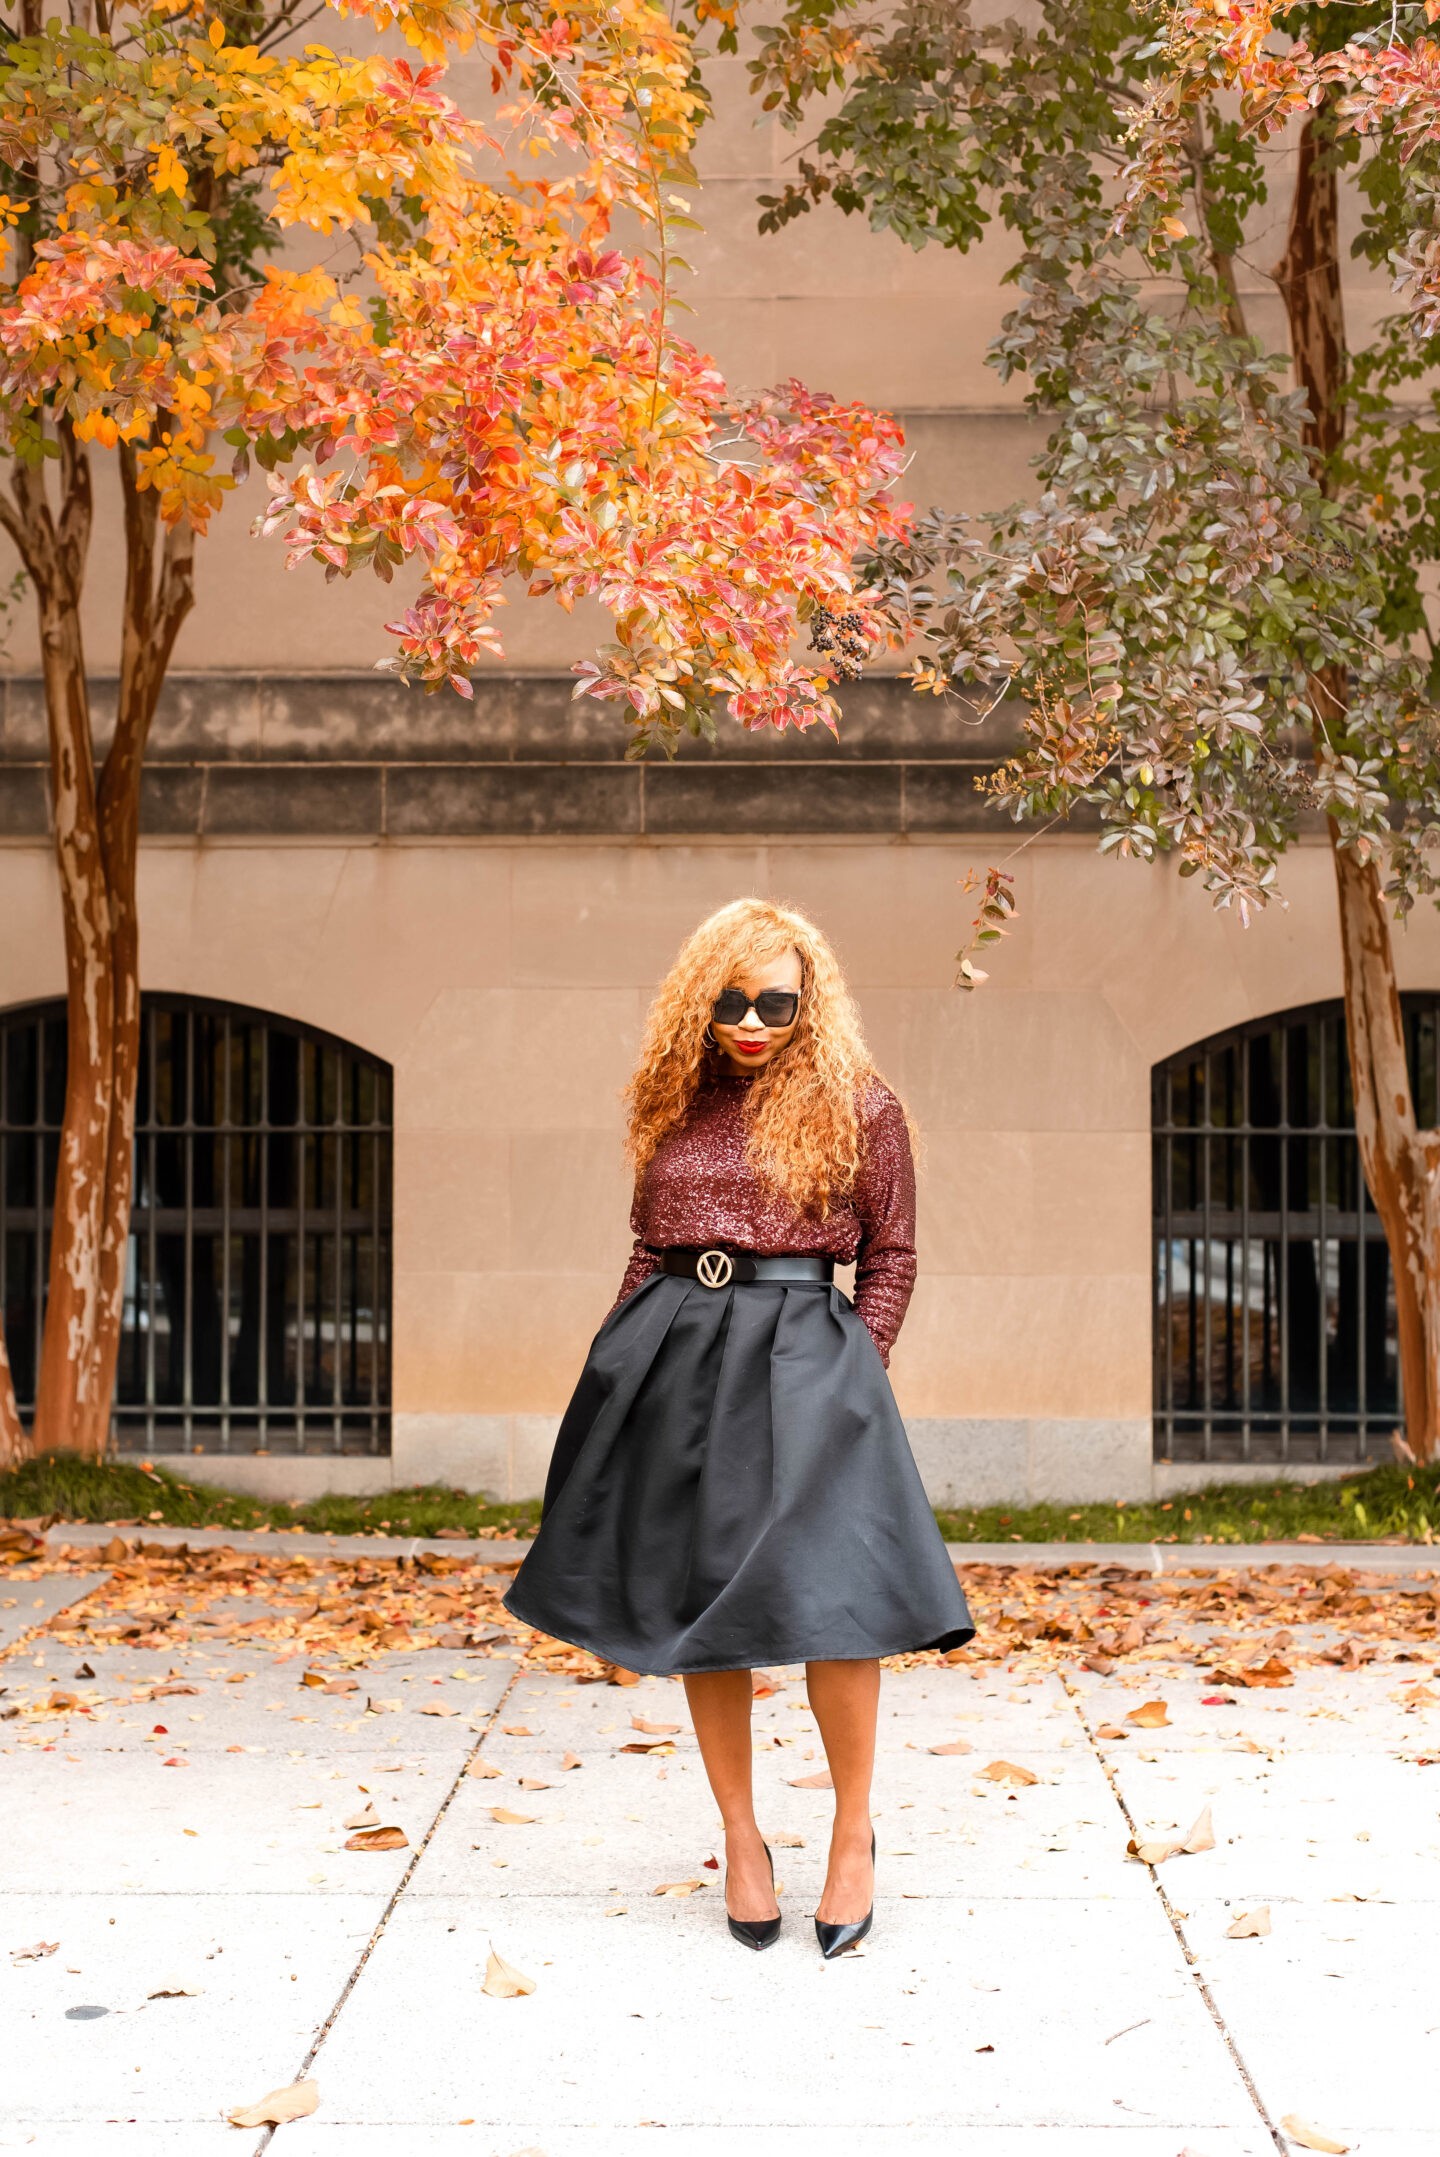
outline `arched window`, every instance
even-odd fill
[[[1356,1461],[1385,1456],[1401,1413],[1394,1304],[1387,1247],[1359,1166],[1342,1003],[1337,1000],[1267,1017],[1188,1048],[1153,1072],[1156,1454],[1176,1461]],[[1440,1122],[1440,993],[1402,998],[1411,1072],[1421,1124]]]
[[[176,995],[143,998],[135,1183],[115,1412],[116,1443],[126,1452],[384,1452],[389,1445],[392,1086],[390,1067],[333,1037],[261,1012]],[[33,1408],[66,1059],[65,1005],[57,1002],[0,1013],[0,1307],[22,1412]]]

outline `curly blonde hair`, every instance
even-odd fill
[[[634,1075],[625,1091],[629,1110],[627,1149],[639,1179],[666,1136],[684,1120],[699,1087],[716,1065],[705,1038],[717,995],[793,948],[801,960],[802,986],[797,1028],[789,1043],[752,1080],[746,1095],[750,1159],[765,1182],[801,1210],[823,1214],[853,1183],[861,1163],[860,1106],[867,1084],[879,1081],[835,953],[817,926],[795,910],[750,897],[735,901],[709,916],[684,943],[651,1006]]]

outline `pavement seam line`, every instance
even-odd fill
[[[375,1924],[360,1955],[291,2080],[295,2083],[305,2078],[386,1929],[434,1835],[495,1724],[519,1678],[523,1664],[517,1658],[512,1673],[447,1790]],[[251,2157],[260,2157],[269,2147],[277,2130],[272,2124],[264,2129]]]
[[[1281,2157],[1289,2157],[1289,2143],[1273,2120],[1238,2045],[1193,1954],[1175,1906],[1159,1876],[1158,1867],[1149,1866],[1151,1882],[1189,1972],[1259,2118]],[[1141,1833],[1116,1775],[1094,1735],[1081,1691],[1062,1668],[1057,1672],[1080,1726],[1133,1838],[1139,1841]]]

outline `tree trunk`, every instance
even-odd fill
[[[1440,1132],[1417,1130],[1396,974],[1392,924],[1385,904],[1379,863],[1342,844],[1332,821],[1330,835],[1341,931],[1347,1039],[1359,1147],[1365,1178],[1389,1246],[1396,1305],[1401,1387],[1408,1442],[1417,1459],[1432,1460],[1440,1448]],[[1338,177],[1333,151],[1333,116],[1325,106],[1310,115],[1301,133],[1286,250],[1276,276],[1287,310],[1295,375],[1309,402],[1306,436],[1322,486],[1330,492],[1344,435],[1347,353],[1340,260]],[[1310,693],[1317,757],[1335,748],[1344,736],[1348,701],[1347,681],[1332,670],[1313,678]]]
[[[0,520],[15,540],[37,592],[51,751],[52,803],[67,975],[67,1082],[53,1208],[46,1307],[34,1423],[28,1450],[0,1337],[0,1461],[65,1449],[99,1457],[108,1445],[121,1324],[131,1204],[140,1029],[139,950],[136,880],[141,777],[148,732],[178,630],[193,602],[193,534],[183,528],[166,532],[157,552],[158,518],[154,495],[137,487],[133,449],[121,450],[127,570],[115,736],[98,787],[79,608],[91,516],[89,461],[64,423],[60,432],[62,504],[58,525],[51,513],[41,469],[17,468],[14,509],[5,501]]]
[[[1344,971],[1347,1034],[1359,1148],[1366,1180],[1387,1238],[1394,1282],[1401,1381],[1408,1444],[1417,1459],[1428,1461],[1440,1450],[1440,1132],[1417,1130],[1394,962],[1391,924],[1376,862],[1361,862],[1354,849],[1335,844],[1332,825],[1332,856],[1336,873]]]

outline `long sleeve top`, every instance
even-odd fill
[[[764,1184],[747,1157],[746,1076],[719,1075],[702,1085],[685,1120],[663,1140],[638,1183],[631,1218],[634,1243],[616,1305],[659,1268],[664,1249],[723,1247],[759,1254],[815,1253],[856,1265],[854,1305],[886,1363],[909,1304],[916,1273],[914,1168],[907,1127],[899,1102],[878,1080],[870,1082],[861,1101],[861,1166],[853,1187],[824,1214],[800,1211],[786,1198]]]

